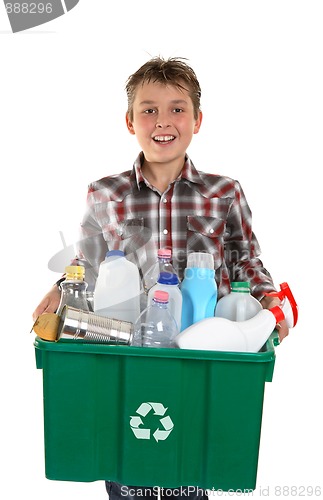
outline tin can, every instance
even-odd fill
[[[91,312],[85,311],[69,306],[64,306],[61,316],[61,320],[58,329],[57,340],[64,339],[82,340],[87,342],[98,343],[117,344],[130,345],[133,337],[133,324],[129,322],[97,315]]]

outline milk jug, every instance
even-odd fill
[[[138,268],[135,264],[126,259],[124,252],[117,250],[108,251],[105,259],[100,265],[99,272],[94,291],[94,312],[98,315],[131,322],[134,324],[140,313],[140,277]]]
[[[253,317],[260,311],[262,310],[262,306],[258,300],[250,294],[250,286],[248,282],[231,282],[231,292],[218,300],[215,310],[215,316],[226,318],[233,321],[244,321]]]

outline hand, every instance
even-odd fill
[[[34,321],[42,314],[46,312],[47,313],[55,313],[58,307],[60,302],[60,298],[61,294],[59,289],[57,285],[55,284],[51,289],[44,297],[33,313],[32,317]]]
[[[277,306],[281,305],[281,301],[278,297],[274,297],[266,296],[261,300],[261,304],[264,309],[269,309],[273,307],[279,305]],[[278,332],[280,343],[289,333],[289,329],[285,320],[279,322],[276,326],[276,328]]]

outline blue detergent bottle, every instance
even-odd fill
[[[182,300],[182,309],[181,332],[193,324],[208,317],[213,317],[217,300],[217,285],[215,279],[214,260],[212,254],[201,252],[193,252],[188,255],[187,266],[184,273],[184,278],[181,284]]]

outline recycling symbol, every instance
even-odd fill
[[[169,415],[165,416],[167,410],[162,403],[152,402],[145,402],[140,405],[136,411],[136,415],[130,417],[130,426],[136,438],[149,440],[152,436],[157,442],[166,440],[173,429],[174,425]],[[142,418],[146,417],[151,412],[158,417],[156,424],[157,427],[153,429],[145,428]]]

